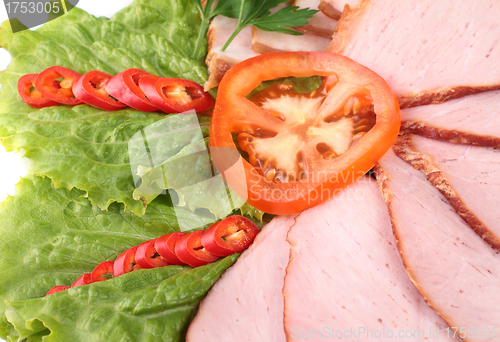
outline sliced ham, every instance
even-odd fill
[[[327,16],[323,12],[318,12],[310,19],[308,24],[294,28],[297,30],[305,33],[319,36],[331,39],[338,21]],[[318,10],[320,4],[320,0],[295,0],[293,3],[294,6],[298,6],[301,8],[307,8],[314,9]]]
[[[365,0],[359,7],[343,15],[328,50],[345,55],[373,70],[386,80],[399,98],[401,107],[412,107],[418,105],[443,102],[450,99],[485,90],[500,88],[500,2],[496,0],[466,1],[448,0],[437,1],[433,0],[408,1],[391,0]]]
[[[221,51],[223,47],[232,34],[236,30],[238,20],[229,18],[222,16],[216,16],[212,21],[208,33],[208,54],[205,62],[208,66],[209,78],[204,87],[206,91],[217,86],[227,70],[232,66],[246,59],[256,56],[258,54],[252,50],[252,36],[251,27],[246,27],[238,34],[225,51]]]
[[[424,173],[430,182],[438,188],[452,206],[469,225],[487,242],[500,251],[500,151],[492,148],[462,145],[439,141],[410,134],[399,138],[395,145],[395,151],[402,158]]]
[[[285,342],[286,338],[283,326],[283,301],[282,292],[285,275],[285,270],[289,259],[290,247],[286,240],[287,233],[294,222],[295,216],[281,216],[273,219],[258,235],[252,246],[242,254],[236,263],[222,275],[221,279],[215,284],[202,302],[195,318],[189,327],[186,338],[187,342],[240,342],[248,341]]]
[[[374,179],[366,177],[345,189],[330,200],[300,214],[288,234],[291,251],[283,293],[285,300],[285,330],[289,341],[299,340],[312,341],[339,339],[350,341],[389,341],[393,338],[402,342],[404,338],[398,338],[398,334],[419,331],[415,335],[408,337],[408,341],[452,341],[443,332],[447,327],[446,323],[429,307],[410,280],[401,261],[392,233],[390,219],[384,200]]]
[[[276,32],[269,32],[261,30],[253,26],[252,31],[252,49],[256,52],[261,54],[266,53],[288,51],[324,51],[330,43],[330,39],[318,36],[310,35],[305,35],[297,36]]]
[[[453,327],[474,328],[475,333],[469,333],[464,341],[498,341],[499,337],[491,332],[494,327],[498,327],[500,320],[500,253],[494,250],[465,223],[436,188],[426,180],[424,175],[400,158],[391,150],[379,161],[378,178],[389,208],[394,232],[403,261],[412,280],[431,307]]]
[[[407,132],[414,133],[435,139],[445,140],[450,142],[500,148],[500,91],[496,90],[472,95],[446,102],[442,104],[422,106],[406,109],[401,111],[402,124],[402,131]]]
[[[351,9],[355,8],[359,1],[357,0],[322,0],[318,6],[319,10],[329,17],[338,20],[341,16],[344,10],[345,5],[349,5]]]

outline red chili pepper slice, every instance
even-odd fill
[[[139,246],[135,246],[120,254],[114,263],[113,268],[113,277],[119,276],[123,274],[131,272],[131,271],[141,269],[141,267],[136,263],[135,259],[135,255],[136,251]]]
[[[30,106],[36,108],[41,108],[53,106],[60,104],[47,98],[40,92],[36,89],[35,84],[38,74],[28,74],[21,77],[18,82],[18,92],[24,102]]]
[[[55,286],[49,290],[45,296],[47,296],[55,293],[64,291],[70,288],[69,286],[61,285],[57,285],[59,286]]]
[[[182,113],[190,110],[203,111],[209,109],[213,106],[213,99],[210,94],[204,91],[202,86],[193,81],[175,78],[159,78],[156,76],[145,76],[139,80],[139,85],[146,95],[155,106],[167,113]]]
[[[71,286],[71,287],[75,287],[92,283],[91,276],[91,274],[89,273],[85,273],[77,279]]]
[[[91,281],[93,282],[104,281],[108,279],[104,276],[108,274],[112,277],[114,272],[113,265],[114,265],[114,261],[104,261],[96,266],[92,272],[91,275]]]
[[[180,260],[177,256],[175,252],[175,246],[180,237],[181,237],[187,234],[180,232],[174,232],[176,233],[167,234],[160,237],[156,239],[155,244],[155,248],[159,255],[169,262],[170,264],[177,265],[184,265],[185,263]]]
[[[203,246],[201,242],[201,237],[205,231],[200,230],[195,232],[187,234],[179,238],[175,246],[175,252],[179,259],[185,263],[193,267],[201,266],[212,262],[218,259],[219,257],[207,251]]]
[[[231,216],[209,227],[203,234],[201,238],[201,243],[208,252],[223,257],[242,251],[252,244],[256,236],[259,232],[258,227],[251,221],[243,216],[235,215],[236,216]]]
[[[73,92],[78,99],[88,104],[101,109],[109,111],[113,111],[125,108],[127,105],[115,99],[109,95],[104,86],[113,76],[109,74],[95,70],[87,73],[80,78],[73,86]]]
[[[168,261],[161,257],[157,251],[156,252],[155,245],[156,239],[153,239],[140,244],[136,252],[136,256],[135,257],[137,264],[143,268],[148,268],[163,267],[169,265]]]
[[[139,82],[142,77],[151,74],[141,69],[132,68],[124,71],[118,74],[109,80],[104,87],[110,95],[122,102],[135,109],[145,112],[154,112],[158,110],[145,95],[143,91],[139,86]]]
[[[56,102],[71,105],[76,105],[83,104],[83,102],[74,96],[73,89],[72,91],[73,86],[82,75],[70,69],[58,66],[50,67],[41,72],[38,76],[35,83],[35,88],[47,98]]]

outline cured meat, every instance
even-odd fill
[[[322,0],[318,6],[319,10],[328,16],[336,20],[340,18],[344,10],[345,5],[349,5],[351,9],[357,6],[359,0]]]
[[[318,36],[308,35],[297,36],[276,32],[269,32],[261,30],[255,27],[252,27],[252,49],[256,52],[261,54],[266,53],[286,51],[324,51],[330,43],[330,39]]]
[[[395,145],[395,150],[398,155],[424,173],[430,182],[438,188],[452,206],[477,234],[496,249],[500,250],[500,150],[489,148],[454,144],[425,138],[410,134],[403,137],[399,137]]]
[[[333,19],[320,12],[318,12],[310,19],[308,24],[294,28],[297,30],[306,33],[323,37],[331,39],[338,21]],[[298,6],[301,8],[308,8],[317,10],[321,0],[295,0],[293,3],[294,6]]]
[[[398,97],[402,108],[441,102],[484,90],[500,88],[500,45],[497,40],[500,35],[500,2],[496,0],[470,1],[445,0],[439,1],[432,0],[410,1],[388,0],[366,0],[356,9],[345,13],[340,21],[328,50],[345,55],[373,70],[385,79]]]
[[[399,250],[410,277],[430,306],[444,318],[451,327],[474,327],[474,333],[468,332],[463,341],[498,341],[498,336],[492,333],[494,327],[498,327],[500,320],[500,253],[493,249],[471,229],[467,225],[447,202],[443,196],[432,184],[428,182],[423,174],[397,156],[391,150],[379,161],[378,178],[389,208],[394,231]]]
[[[437,105],[422,106],[401,110],[402,124],[401,128],[403,132],[407,132],[414,133],[435,139],[445,140],[450,142],[483,146],[500,147],[500,91],[496,90],[468,96]]]
[[[209,78],[204,87],[205,92],[217,86],[227,70],[232,66],[246,59],[256,56],[258,54],[252,50],[252,38],[251,27],[244,28],[235,38],[224,52],[221,50],[236,28],[238,20],[229,18],[222,16],[216,16],[212,21],[208,33],[208,54],[205,62],[208,66]]]
[[[390,220],[385,203],[375,180],[365,176],[326,202],[300,214],[288,234],[291,251],[283,293],[285,300],[285,329],[289,342],[298,339],[312,341],[334,338],[350,341],[388,341],[395,337],[399,342],[406,339],[399,336],[400,332],[419,332],[407,337],[409,341],[444,341],[455,340],[444,335],[447,325],[427,304],[411,282],[402,264],[392,233]]]
[[[295,216],[281,216],[273,219],[257,236],[253,244],[243,253],[235,264],[223,274],[220,280],[215,284],[202,302],[195,318],[189,327],[186,338],[186,342],[224,342],[247,341],[286,342],[283,326],[283,301],[282,292],[285,275],[285,270],[288,263],[290,248],[286,240],[286,236],[290,228],[294,223]]]

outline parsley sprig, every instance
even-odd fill
[[[307,24],[309,19],[313,17],[317,10],[301,9],[297,6],[286,6],[271,15],[270,9],[288,0],[219,0],[215,6],[213,6],[214,0],[207,0],[204,8],[200,0],[193,0],[200,11],[202,22],[193,56],[196,60],[202,56],[199,56],[202,42],[207,33],[210,21],[217,15],[238,19],[238,23],[237,27],[224,46],[222,51],[224,51],[241,30],[250,25],[252,25],[264,31],[277,32],[295,35],[302,35],[302,33],[289,29],[289,27],[295,27]]]

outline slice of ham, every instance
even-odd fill
[[[204,89],[207,91],[217,86],[227,70],[232,66],[244,60],[258,55],[252,48],[252,36],[251,27],[246,27],[238,34],[225,51],[221,51],[223,47],[232,34],[236,30],[238,20],[229,18],[222,16],[216,16],[212,21],[208,33],[208,54],[205,62],[208,66],[209,78],[205,84]]]
[[[366,0],[356,9],[344,14],[336,27],[336,32],[328,50],[345,55],[373,70],[385,79],[398,97],[402,108],[441,102],[484,90],[500,88],[500,45],[497,40],[500,35],[500,2],[496,0],[468,1],[444,0],[439,1],[431,0],[410,1],[390,0]]]
[[[341,16],[343,12],[346,4],[352,9],[356,7],[359,1],[357,0],[322,0],[318,6],[319,10],[329,17],[338,20]]]
[[[297,340],[314,341],[333,338],[351,341],[390,341],[392,337],[401,342],[404,338],[397,339],[399,333],[408,331],[419,332],[407,340],[414,341],[450,341],[459,339],[448,338],[445,333],[446,323],[429,307],[410,280],[401,261],[392,233],[390,220],[384,200],[374,178],[364,177],[326,202],[300,214],[288,234],[291,251],[283,293],[285,300],[285,330],[289,341]],[[367,331],[372,331],[371,337]]]
[[[283,326],[283,303],[282,290],[284,285],[285,271],[289,259],[290,247],[286,240],[286,236],[290,228],[294,223],[295,216],[281,216],[273,219],[257,236],[254,242],[240,257],[234,265],[223,274],[219,281],[215,284],[202,302],[195,318],[189,327],[186,338],[186,342],[223,342],[248,341],[285,342],[286,338]]]
[[[457,143],[500,148],[500,91],[496,90],[468,96],[441,104],[435,105],[422,106],[406,109],[401,111],[402,124],[401,128],[403,132],[407,132],[419,134],[430,138],[448,141]]]
[[[331,39],[338,21],[327,16],[323,12],[318,12],[310,19],[308,24],[294,28],[297,30],[304,33],[315,35]],[[293,2],[293,6],[298,6],[301,8],[308,8],[317,10],[321,0],[296,0]]]
[[[269,32],[261,30],[255,27],[252,27],[252,49],[256,52],[261,54],[266,53],[288,51],[324,51],[328,46],[330,42],[330,39],[318,36],[310,35],[305,35],[297,36],[276,32]]]
[[[424,173],[429,181],[436,186],[452,206],[477,234],[496,249],[500,250],[500,151],[492,148],[462,145],[429,139],[419,136],[410,134],[398,138],[394,148],[397,154],[402,158]]]
[[[494,250],[465,223],[436,188],[426,180],[424,175],[400,158],[391,150],[379,162],[377,170],[378,178],[389,208],[393,227],[398,247],[410,277],[431,307],[443,317],[451,327],[472,327],[480,333],[468,334],[464,341],[498,341],[498,337],[491,333],[493,327],[498,327],[500,320],[500,253]],[[485,337],[488,328],[490,333]]]

